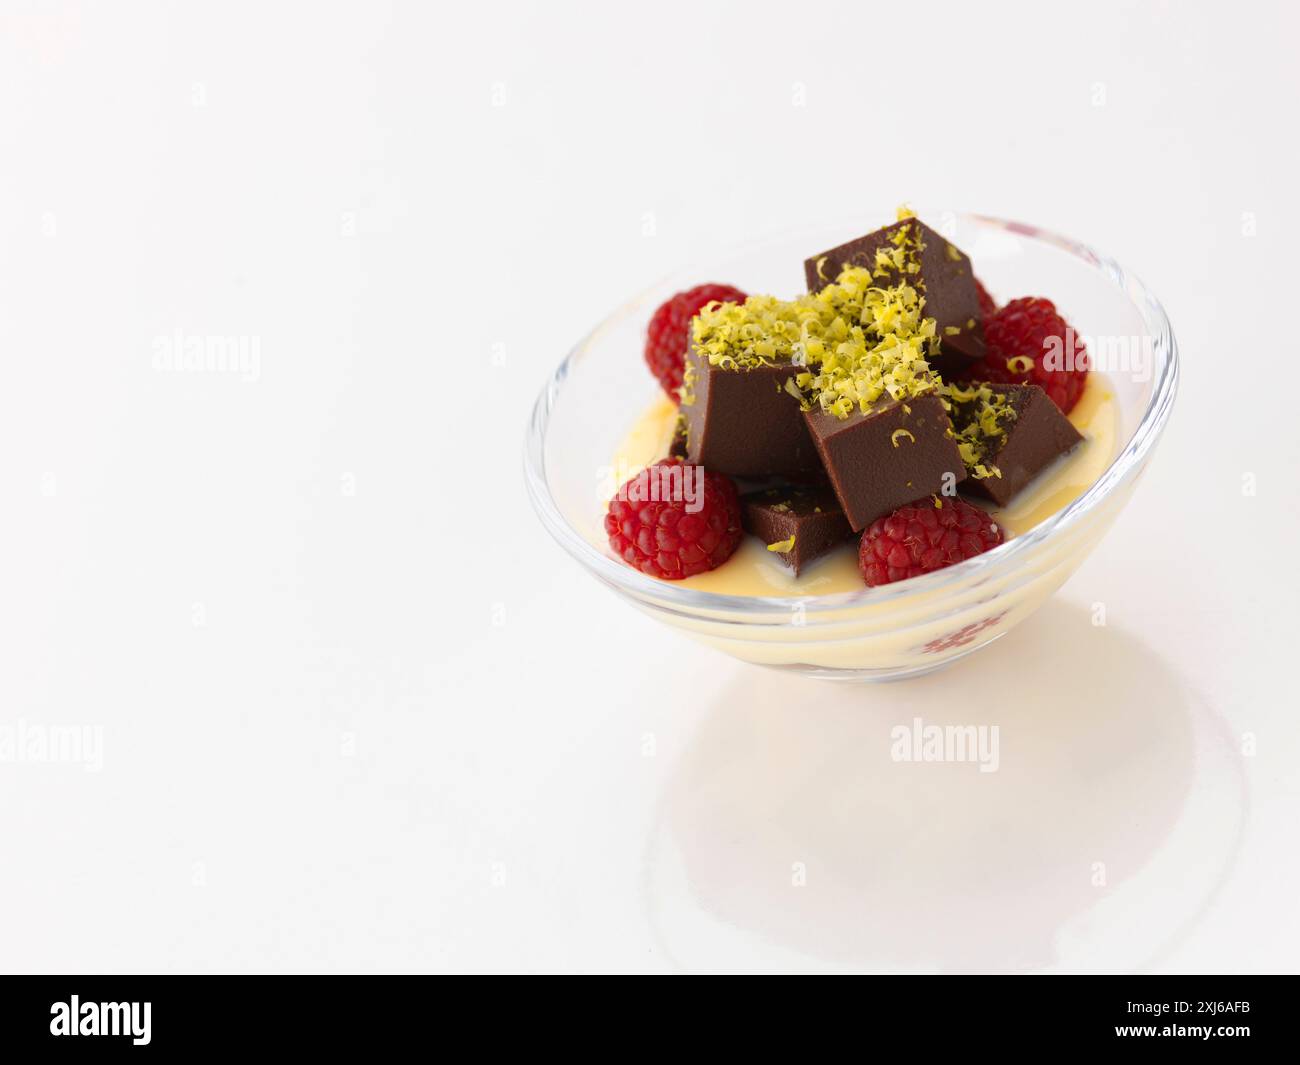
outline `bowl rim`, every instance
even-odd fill
[[[1166,310],[1147,286],[1133,273],[1089,245],[1033,225],[976,213],[942,212],[947,217],[997,229],[1057,247],[1096,269],[1131,299],[1151,336],[1154,359],[1154,382],[1149,401],[1131,437],[1095,482],[1078,498],[1032,529],[975,558],[914,578],[879,587],[824,595],[750,596],[704,591],[648,576],[596,548],[561,513],[551,493],[546,473],[546,436],[552,412],[573,366],[593,339],[614,322],[638,310],[668,278],[651,285],[608,315],[574,346],[546,382],[534,405],[525,435],[524,472],[529,497],[543,525],[567,552],[608,584],[637,598],[690,613],[757,615],[798,609],[803,616],[831,613],[931,594],[949,584],[956,585],[1011,567],[1043,543],[1074,526],[1099,507],[1109,495],[1136,478],[1169,419],[1179,380],[1178,346]],[[750,241],[734,251],[753,253],[791,237],[790,230],[761,241]]]

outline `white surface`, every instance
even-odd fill
[[[1291,5],[1093,4],[1058,22],[1040,6],[846,4],[802,17],[759,8],[470,5],[37,5],[4,3],[0,21],[0,346],[0,481],[5,489],[0,724],[100,728],[103,766],[0,762],[2,967],[15,970],[1030,969],[1277,970],[1296,968],[1300,779],[1293,676],[1296,522],[1293,402],[1262,413],[1254,405],[1293,385],[1297,175],[1295,10]],[[1136,498],[1106,541],[1035,623],[947,673],[896,687],[834,688],[743,667],[687,643],[619,604],[551,544],[528,510],[518,469],[522,429],[537,388],[564,352],[609,307],[703,251],[861,208],[865,230],[906,199],[1023,218],[1093,242],[1136,270],[1164,298],[1183,347],[1184,385],[1172,425]],[[1001,770],[891,762],[888,729],[914,718],[1001,726]],[[175,332],[259,338],[259,375],[157,372],[155,338]]]

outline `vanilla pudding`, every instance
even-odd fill
[[[1118,452],[1120,424],[1116,396],[1105,376],[1094,370],[1089,373],[1083,395],[1067,417],[1084,438],[1081,444],[1046,468],[1004,508],[973,499],[967,500],[989,511],[1011,538],[1027,532],[1080,497],[1103,474]],[[755,537],[746,535],[736,553],[717,569],[672,583],[679,587],[735,596],[812,596],[863,591],[865,586],[857,567],[857,535],[805,568],[798,578]],[[631,475],[667,455],[679,408],[662,394],[632,427],[616,454],[614,468]]]

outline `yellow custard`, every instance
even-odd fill
[[[1103,375],[1090,371],[1082,397],[1068,416],[1085,440],[1069,454],[1057,460],[1024,488],[1006,509],[984,505],[1011,537],[1023,534],[1077,499],[1102,475],[1116,455],[1119,429],[1119,412],[1114,392]],[[741,596],[804,596],[860,591],[864,586],[857,568],[856,537],[808,566],[798,578],[757,539],[747,535],[733,557],[717,569],[673,584],[702,591]],[[614,468],[631,475],[667,454],[676,420],[677,406],[661,395],[636,423],[618,449]]]

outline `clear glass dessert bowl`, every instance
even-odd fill
[[[927,672],[981,648],[1027,618],[1074,572],[1124,507],[1170,416],[1178,379],[1177,346],[1165,311],[1151,292],[1121,265],[1080,243],[1028,225],[980,216],[921,210],[920,216],[969,255],[977,274],[996,298],[1045,294],[1089,341],[1089,352],[1113,393],[1118,414],[1114,457],[1085,492],[1026,532],[971,560],[913,579],[875,588],[821,595],[759,596],[721,594],[643,575],[610,554],[602,523],[612,461],[624,438],[659,392],[642,359],[645,325],[656,307],[675,292],[709,280],[733,284],[747,291],[793,296],[803,289],[803,259],[874,228],[865,221],[794,233],[703,262],[666,279],[611,314],[580,342],[554,372],[536,402],[525,440],[525,477],[530,497],[546,529],[586,570],[636,607],[705,643],[748,662],[835,679],[894,679]]]

